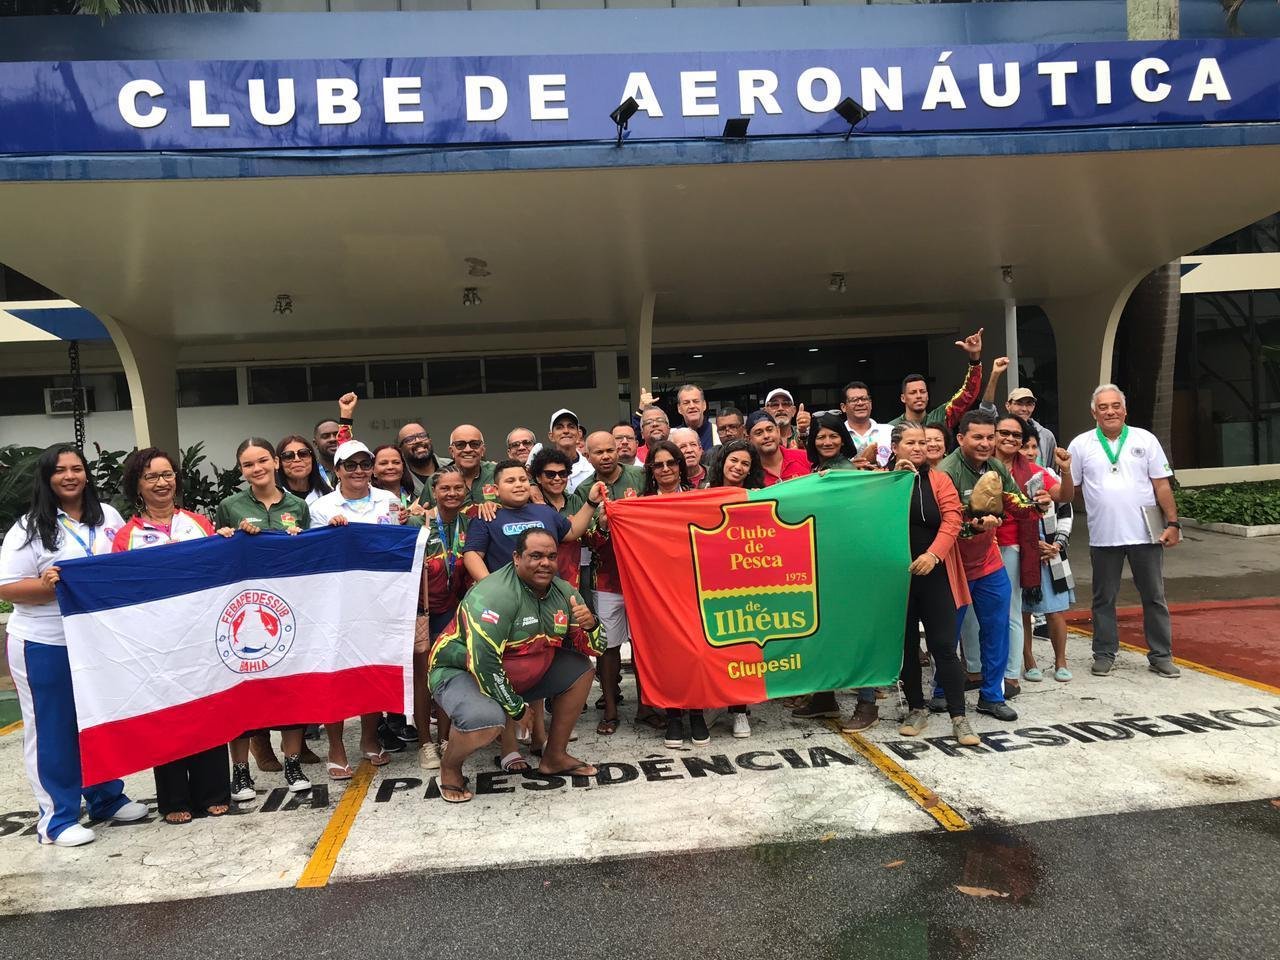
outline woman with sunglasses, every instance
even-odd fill
[[[840,418],[830,414],[823,414],[813,418],[805,446],[810,465],[814,472],[836,469],[841,470],[856,469],[852,462],[857,451],[849,434]]]
[[[397,495],[372,485],[374,458],[368,447],[359,440],[348,440],[339,446],[334,455],[335,470],[338,486],[334,491],[314,502],[310,507],[312,528],[353,524],[398,524],[400,520],[400,501]],[[382,766],[389,762],[388,753],[403,750],[403,743],[380,740],[378,727],[382,717],[379,713],[361,715],[361,753],[373,766]],[[344,720],[325,724],[329,742],[327,766],[330,780],[348,780],[353,776],[343,740]]]
[[[45,450],[37,460],[30,509],[7,531],[0,554],[0,598],[14,604],[7,630],[8,659],[22,714],[26,772],[40,811],[35,830],[39,843],[67,847],[83,845],[96,839],[93,830],[79,823],[82,795],[92,820],[136,821],[147,817],[146,805],[128,800],[120,779],[94,785],[82,785],[78,730],[66,640],[55,591],[62,561],[110,553],[112,539],[124,522],[114,508],[100,503],[83,454],[72,445],[56,445]]]
[[[280,469],[277,475],[277,483],[280,489],[291,493],[310,505],[321,497],[330,493],[332,489],[325,479],[310,441],[301,435],[293,434],[283,437],[276,446],[280,463]]]
[[[229,538],[237,532],[256,535],[265,530],[295,535],[310,526],[309,509],[303,500],[278,486],[276,478],[280,469],[280,462],[270,441],[252,436],[241,443],[236,452],[236,459],[247,488],[221,501],[214,514],[218,534]],[[252,730],[233,740],[230,745],[232,768],[231,799],[238,802],[255,799],[255,785],[250,773],[248,761],[253,739],[266,743],[266,749],[274,759],[267,730]],[[301,769],[305,723],[280,727],[282,750],[285,754],[283,768],[288,790],[293,793],[309,790],[312,785]]]
[[[124,464],[123,485],[126,495],[139,511],[118,533],[113,542],[113,552],[153,547],[212,536],[216,532],[207,519],[180,507],[182,484],[171,457],[154,447],[136,451]],[[226,744],[156,767],[154,771],[159,812],[168,824],[190,823],[194,816],[220,816],[228,813],[230,802],[230,782]]]
[[[648,454],[644,464],[644,485],[641,496],[665,495],[682,492],[692,489],[683,455],[677,446],[669,440],[655,442],[648,450]]]

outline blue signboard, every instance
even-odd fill
[[[1014,44],[941,48],[645,54],[264,61],[105,61],[0,63],[0,153],[41,154],[121,151],[468,146],[601,141],[615,136],[609,113],[629,96],[640,105],[626,132],[629,138],[670,140],[719,136],[728,118],[749,117],[751,136],[810,136],[843,133],[849,125],[832,111],[841,98],[851,97],[871,112],[859,129],[873,134],[1280,121],[1280,40],[1212,40],[1050,45]]]

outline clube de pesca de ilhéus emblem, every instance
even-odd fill
[[[291,605],[279,595],[271,591],[258,589],[247,589],[239,592],[224,607],[218,618],[215,630],[215,641],[221,663],[236,674],[261,673],[280,663],[288,654],[296,637],[296,620]]]
[[[762,647],[771,640],[794,639],[810,636],[818,630],[818,607],[815,522],[812,516],[794,525],[779,518],[774,500],[722,505],[723,521],[713,529],[690,526],[691,546],[704,633],[708,643],[715,648],[753,642]]]

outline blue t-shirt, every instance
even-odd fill
[[[516,509],[501,507],[492,521],[471,520],[467,529],[467,541],[463,552],[482,552],[487,570],[492,573],[512,561],[516,540],[522,531],[529,528],[541,528],[551,533],[559,543],[571,530],[571,521],[552,508],[543,504],[530,503]]]

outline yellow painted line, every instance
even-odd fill
[[[1228,673],[1200,663],[1175,656],[1172,661],[1178,665],[1210,676],[1250,687],[1268,693],[1280,695],[1280,687]],[[1144,655],[1148,653],[1147,648],[1120,641],[1119,646],[1128,651]],[[1071,624],[1069,630],[1091,637],[1093,636],[1091,628]]]
[[[841,731],[839,721],[830,720],[827,725],[845,740],[860,755],[871,763],[946,830],[954,832],[971,830],[971,826],[965,818],[914,777],[897,762],[860,734]]]
[[[17,720],[0,728],[0,736],[2,736],[20,729],[23,727],[23,720]]]
[[[359,765],[323,832],[309,861],[296,884],[296,888],[317,888],[326,886],[347,837],[355,821],[373,779],[375,767],[364,759]]]

